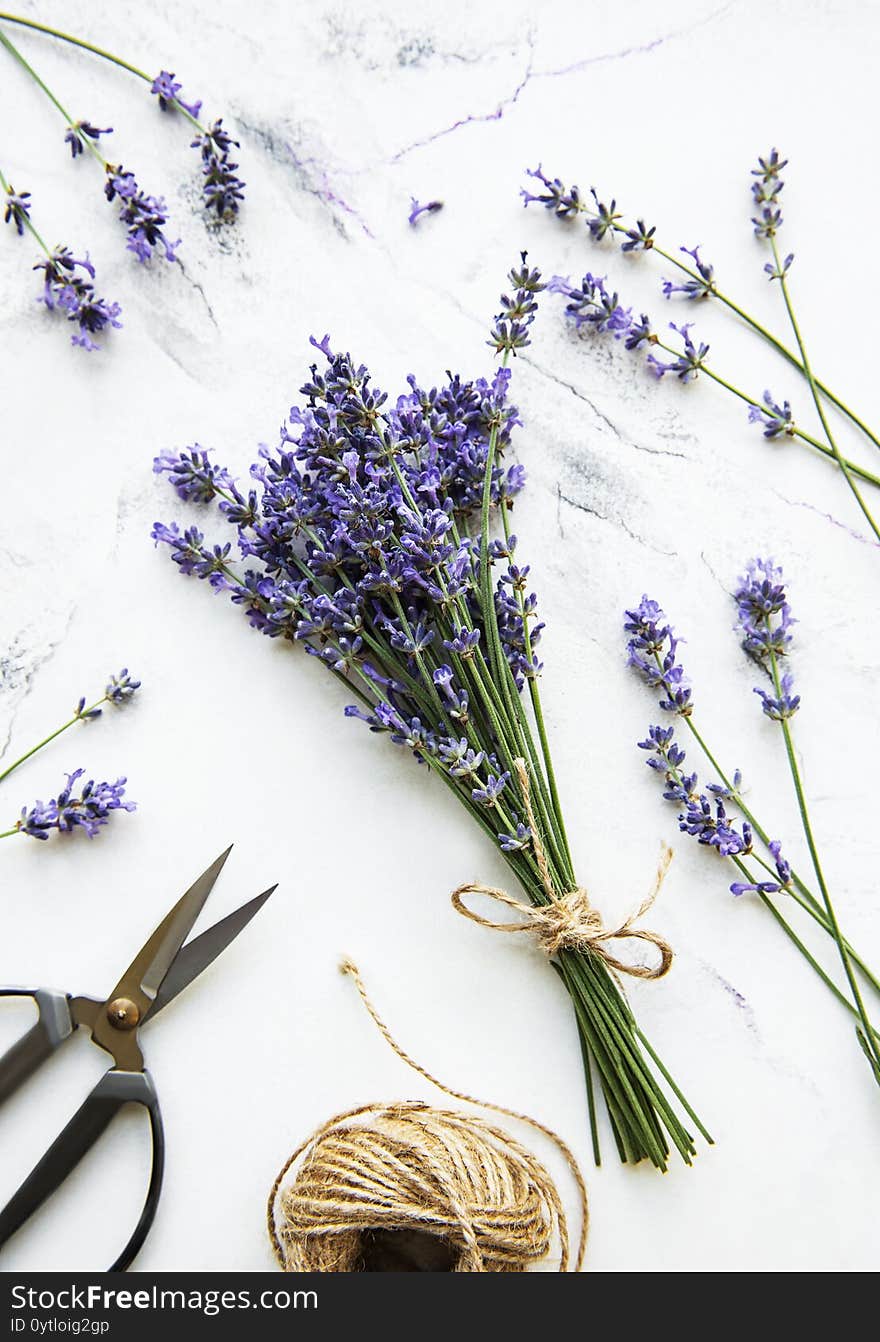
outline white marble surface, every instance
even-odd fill
[[[68,735],[1,788],[4,820],[80,764],[101,777],[126,772],[139,807],[94,842],[6,840],[0,853],[0,979],[100,992],[188,879],[232,839],[237,847],[212,901],[215,916],[276,879],[280,889],[235,949],[150,1031],[147,1046],[164,1104],[169,1148],[166,1193],[139,1269],[269,1267],[262,1204],[276,1166],[329,1113],[368,1099],[432,1094],[386,1050],[336,966],[343,951],[358,960],[378,1004],[408,1050],[457,1086],[534,1113],[563,1133],[587,1165],[593,1217],[587,1267],[599,1271],[865,1270],[874,1266],[878,1099],[847,1019],[757,906],[732,900],[714,855],[682,842],[654,918],[679,953],[668,980],[631,989],[639,1018],[717,1137],[691,1170],[620,1169],[614,1158],[591,1170],[577,1041],[566,996],[535,950],[455,918],[447,894],[463,879],[503,880],[503,866],[431,779],[341,716],[345,696],[312,664],[251,634],[236,612],[178,574],[148,540],[151,521],[186,514],[149,469],[156,450],[200,440],[241,471],[283,418],[309,363],[308,335],[329,330],[395,391],[410,368],[425,379],[490,366],[483,333],[509,265],[522,246],[547,271],[607,270],[629,303],[665,318],[658,266],[592,250],[584,236],[518,204],[523,168],[537,160],[646,214],[671,244],[702,242],[728,286],[783,330],[748,223],[747,174],[754,157],[775,142],[789,154],[787,239],[799,257],[794,282],[818,367],[878,421],[868,225],[876,208],[870,6],[839,3],[521,3],[208,3],[99,6],[46,1],[25,11],[83,34],[149,68],[167,66],[239,131],[248,202],[238,227],[217,237],[203,227],[186,131],[153,108],[143,86],[85,55],[24,34],[19,43],[76,113],[116,127],[115,152],[172,206],[184,266],[141,269],[125,252],[93,164],[66,160],[60,120],[4,54],[0,63],[3,171],[34,196],[34,218],[49,236],[92,251],[104,290],[123,304],[125,327],[99,356],[83,357],[32,299],[31,243],[0,235],[2,446],[0,745],[10,760],[123,663],[145,682],[131,709]],[[760,716],[732,630],[728,588],[743,560],[768,549],[787,566],[798,620],[799,744],[830,880],[853,938],[880,960],[875,867],[878,627],[872,604],[880,565],[839,475],[795,446],[770,447],[712,385],[656,385],[623,349],[571,338],[556,300],[547,299],[514,384],[525,422],[516,447],[532,479],[516,515],[546,618],[544,695],[580,873],[609,917],[640,900],[675,821],[633,745],[656,712],[623,666],[620,608],[649,588],[680,626],[703,717],[723,758],[749,771],[756,805],[805,866],[778,738]],[[4,1268],[100,1267],[119,1245],[139,1200],[146,1144],[125,1120],[5,1256]],[[0,1199],[10,1191],[104,1064],[84,1040],[4,1110],[0,1127]],[[755,391],[772,385],[809,419],[805,390],[720,313],[698,312],[718,366]],[[408,228],[409,195],[444,198],[444,212]],[[0,1045],[25,1019],[3,1007]]]

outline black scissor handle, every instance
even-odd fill
[[[39,1014],[37,1022],[13,1045],[0,1058],[0,1104],[18,1089],[52,1054],[56,1048],[70,1036],[75,1028],[71,1016],[68,995],[43,989],[1,988],[0,997],[29,997],[35,1001]]]
[[[0,1214],[0,1247],[6,1242],[61,1184],[104,1132],[115,1115],[127,1103],[139,1103],[149,1114],[152,1143],[152,1165],[147,1195],[139,1220],[126,1245],[109,1270],[115,1272],[127,1270],[141,1248],[155,1217],[163,1180],[165,1147],[164,1132],[158,1098],[152,1079],[148,1072],[128,1072],[112,1069],[104,1075]]]

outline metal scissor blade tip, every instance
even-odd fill
[[[149,1013],[150,1019],[172,1000],[222,953],[249,923],[278,886],[274,885],[244,904],[188,943],[180,951],[164,979]]]
[[[140,985],[144,993],[150,998],[154,998],[211,892],[232,848],[231,844],[196,880],[181,898],[160,926],[148,945],[152,952],[143,970]]]

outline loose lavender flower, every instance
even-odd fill
[[[696,378],[709,352],[709,345],[701,342],[697,348],[689,334],[692,322],[679,326],[674,323],[669,323],[670,328],[681,336],[684,347],[682,352],[669,361],[663,361],[652,353],[648,355],[647,362],[653,372],[659,379],[669,372],[675,373],[681,381],[688,382]]]
[[[4,218],[5,223],[13,223],[19,236],[23,235],[26,223],[29,217],[31,207],[30,202],[31,192],[16,192],[10,184],[6,191]]]
[[[540,270],[527,267],[527,254],[524,250],[521,254],[521,266],[513,268],[509,273],[509,280],[513,294],[501,294],[501,311],[496,317],[488,344],[498,353],[511,353],[515,356],[518,350],[527,346],[530,342],[528,330],[532,323],[538,306],[536,295],[546,287],[542,281]]]
[[[51,311],[60,311],[80,328],[71,337],[71,343],[88,351],[100,349],[92,337],[110,327],[120,329],[122,324],[119,318],[121,311],[119,303],[109,303],[96,295],[94,287],[95,270],[88,256],[79,261],[67,247],[58,247],[33,268],[44,273],[43,292],[38,299]]]
[[[96,145],[101,136],[112,133],[113,128],[98,128],[85,120],[79,120],[68,127],[64,136],[64,142],[69,145],[73,160],[85,152],[84,138]]]
[[[678,639],[658,603],[644,594],[637,608],[625,611],[624,629],[630,636],[627,645],[628,665],[638,671],[651,688],[660,689],[664,696],[659,702],[662,709],[686,717],[693,712],[692,691],[684,670],[677,658]]]
[[[764,406],[752,405],[749,409],[749,422],[762,424],[764,438],[773,439],[784,434],[793,436],[795,429],[790,403],[786,400],[780,405],[776,403],[771,392],[765,389],[763,396]]]
[[[84,774],[84,769],[78,769],[67,776],[66,784],[56,797],[46,802],[38,801],[30,808],[24,808],[12,831],[45,841],[52,829],[69,834],[79,827],[92,839],[107,822],[113,812],[119,810],[131,812],[136,810],[136,803],[124,799],[126,778],[120,777],[114,783],[89,780],[75,793],[76,784]]]
[[[679,250],[692,258],[698,273],[697,277],[689,277],[681,284],[676,284],[671,280],[664,280],[662,285],[663,293],[668,299],[675,293],[680,293],[690,300],[705,298],[715,294],[714,269],[711,263],[703,261],[699,254],[699,247],[689,248],[682,246]]]
[[[444,203],[442,200],[433,200],[424,204],[420,203],[415,197],[411,197],[411,206],[408,218],[410,226],[415,226],[422,215],[438,213],[443,207]]]
[[[170,242],[163,230],[168,221],[166,205],[162,197],[147,196],[139,186],[133,174],[120,166],[114,167],[110,166],[105,184],[105,194],[110,203],[117,199],[120,205],[119,218],[125,224],[128,235],[127,249],[133,252],[142,263],[147,262],[159,248],[163,249],[165,260],[176,261],[175,249],[181,241]]]
[[[239,142],[233,139],[223,127],[222,120],[218,119],[206,130],[196,136],[190,146],[200,150],[203,178],[203,200],[208,210],[213,212],[222,220],[231,221],[238,213],[244,194],[245,183],[237,176],[238,164],[230,158],[231,147],[239,147]]]
[[[153,80],[150,91],[158,98],[160,108],[164,111],[177,105],[187,111],[194,120],[198,119],[202,106],[201,99],[193,103],[188,103],[181,98],[182,85],[176,81],[174,74],[163,70]]]

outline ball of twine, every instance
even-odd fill
[[[558,1190],[542,1162],[505,1130],[479,1117],[412,1101],[366,1105],[335,1115],[299,1146],[279,1172],[268,1198],[268,1229],[277,1260],[285,1271],[347,1272],[368,1270],[377,1236],[387,1245],[396,1237],[409,1246],[420,1240],[419,1265],[461,1272],[520,1272],[544,1258],[558,1242],[560,1271],[571,1270],[567,1222]],[[549,1138],[563,1154],[574,1177],[581,1200],[582,1228],[573,1270],[581,1268],[587,1231],[586,1188],[573,1154],[559,1137],[535,1119],[446,1088],[401,1050],[371,1004],[355,967],[348,962],[342,966],[355,980],[368,1011],[396,1053],[414,1069],[452,1097],[525,1122]],[[426,1242],[435,1244],[434,1253],[424,1248]]]

